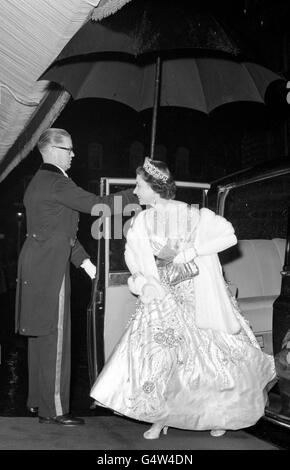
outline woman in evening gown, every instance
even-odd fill
[[[221,436],[228,429],[233,430],[252,426],[263,416],[269,388],[275,380],[275,371],[273,357],[262,352],[249,325],[242,315],[235,299],[231,294],[223,277],[217,253],[238,243],[232,225],[224,218],[205,208],[200,209],[175,200],[175,183],[165,163],[146,158],[143,166],[137,169],[137,179],[135,191],[141,204],[149,207],[133,218],[127,236],[125,259],[131,275],[128,281],[129,289],[137,296],[136,309],[126,329],[92,388],[91,395],[98,403],[130,418],[151,423],[151,428],[143,434],[146,439],[157,439],[162,429],[165,434],[169,427],[191,430],[210,430],[212,436]]]

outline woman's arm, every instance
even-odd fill
[[[215,254],[228,248],[236,244],[237,241],[232,224],[223,217],[206,208],[200,209],[200,218],[196,228],[196,233],[193,245],[177,254],[173,261],[175,263],[186,263],[200,256]]]

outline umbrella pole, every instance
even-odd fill
[[[160,97],[160,88],[161,66],[161,59],[159,55],[157,58],[155,73],[155,80],[154,95],[153,112],[152,119],[151,136],[150,157],[152,159],[154,159],[154,153],[156,137],[157,118],[159,101]]]

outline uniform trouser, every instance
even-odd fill
[[[65,302],[65,282],[63,282],[60,293],[58,327],[56,331],[48,335],[28,338],[28,363],[29,381],[27,407],[39,407],[39,416],[51,417],[58,416],[68,413],[69,409],[70,389],[71,351],[71,331],[69,301]]]

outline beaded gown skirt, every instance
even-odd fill
[[[276,378],[273,357],[262,352],[248,324],[240,313],[237,303],[228,290],[235,313],[241,325],[241,331],[237,334],[233,335],[208,329],[198,329],[195,323],[195,311],[194,280],[190,279],[175,286],[163,285],[167,293],[163,301],[154,301],[145,306],[138,298],[135,312],[125,331],[91,390],[91,396],[100,404],[128,417],[151,423],[161,421],[172,427],[193,430],[220,429],[237,429],[254,425],[263,415],[267,397],[266,387]]]

